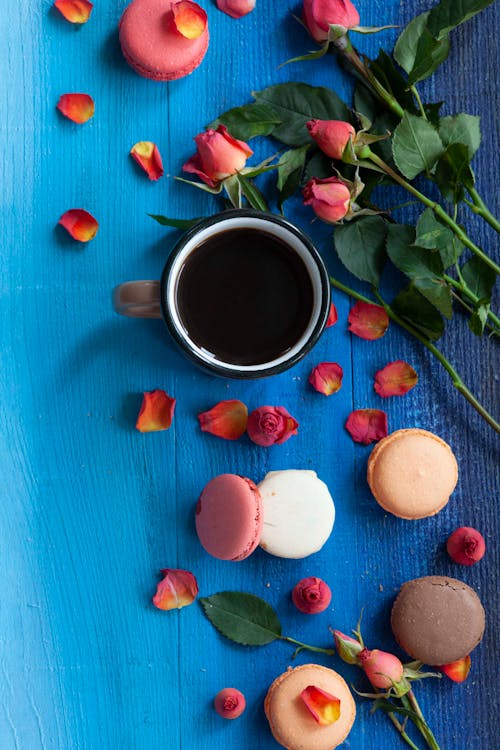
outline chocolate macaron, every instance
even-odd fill
[[[403,584],[393,606],[391,616],[391,626],[397,642],[412,658],[434,666],[448,664],[467,656],[481,641],[485,626],[485,613],[477,593],[466,584],[456,579],[443,576],[429,576],[412,580]]]

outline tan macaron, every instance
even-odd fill
[[[368,461],[367,480],[375,499],[385,510],[403,519],[414,520],[431,516],[439,512],[447,503],[457,483],[458,477],[458,467],[456,459],[449,445],[439,437],[428,431],[421,429],[414,428],[395,431],[379,442],[372,452]]]
[[[290,668],[273,682],[268,691],[264,705],[265,712],[273,735],[277,742],[288,750],[332,750],[342,743],[348,735],[354,722],[356,711],[355,703],[349,688],[344,679],[333,670],[316,664],[307,664],[294,668]],[[314,686],[340,699],[340,717],[333,723],[325,726],[317,722],[301,698],[301,692],[310,686]]]

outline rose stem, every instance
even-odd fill
[[[407,734],[401,723],[400,723],[392,712],[388,712],[386,714],[393,724],[397,730],[403,740],[414,750],[419,750],[419,749]]]
[[[459,282],[445,273],[443,275],[444,280],[451,286],[466,297],[471,302],[476,306],[480,299],[463,283]],[[500,335],[500,319],[491,310],[487,312],[489,317],[495,326],[488,326],[496,335]],[[453,295],[471,312],[472,312],[471,308],[463,302],[460,297]]]
[[[473,212],[480,216],[495,229],[497,233],[500,233],[500,222],[491,213],[479,195],[475,188],[467,188],[473,202],[471,202],[465,199],[465,203],[471,208]]]
[[[298,651],[303,650],[308,650],[317,653],[322,653],[331,656],[335,654],[335,649],[326,649],[305,644],[291,637],[285,636],[278,636],[279,639],[299,646]]]
[[[409,709],[413,709],[414,712],[417,718],[414,722],[424,738],[428,746],[432,750],[440,750],[439,746],[421,711],[420,707],[412,690],[411,690],[404,696],[402,696],[401,700],[404,706]]]

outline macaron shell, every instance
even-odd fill
[[[332,750],[342,743],[348,735],[355,720],[356,708],[354,700],[348,686],[343,678],[333,670],[314,664],[306,664],[289,670],[278,677],[269,688],[264,705],[265,712],[273,735],[277,742],[289,750]],[[332,724],[325,726],[318,724],[300,697],[301,692],[311,684],[340,699],[340,718]]]
[[[449,445],[443,440],[429,431],[418,429],[406,429],[396,431],[380,441],[369,456],[367,475],[368,483],[377,502],[387,511],[403,519],[414,520],[434,515],[446,505],[457,483],[458,477],[458,467],[456,459]]]

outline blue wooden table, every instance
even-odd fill
[[[310,39],[291,16],[297,3],[257,0],[256,11],[238,22],[222,14],[210,0],[201,0],[209,15],[211,42],[205,61],[191,77],[162,85],[137,77],[125,63],[118,47],[117,24],[126,2],[97,2],[89,24],[75,30],[49,4],[22,1],[1,6],[0,137],[2,153],[0,297],[1,355],[0,538],[0,749],[5,750],[202,750],[276,748],[263,714],[263,699],[269,683],[291,663],[292,648],[282,643],[246,650],[219,637],[196,604],[179,612],[161,613],[150,604],[161,567],[187,568],[197,575],[202,596],[227,588],[254,592],[277,606],[285,633],[318,645],[330,645],[329,624],[348,632],[364,609],[364,633],[370,645],[396,649],[387,621],[393,597],[401,582],[422,574],[459,576],[478,590],[489,613],[485,640],[473,655],[472,674],[464,685],[433,681],[417,688],[421,705],[444,750],[493,749],[498,746],[498,667],[494,657],[499,638],[495,602],[498,555],[499,444],[494,433],[452,388],[442,369],[396,328],[375,344],[350,337],[345,328],[350,301],[335,294],[340,319],[302,363],[280,377],[249,383],[215,379],[194,369],[173,347],[161,322],[121,320],[111,309],[111,288],[133,278],[158,278],[176,234],[153,223],[147,212],[189,217],[215,211],[214,199],[172,180],[195,147],[191,138],[223,110],[249,100],[249,91],[292,79],[331,86],[348,99],[353,85],[332,60],[277,68],[284,60],[312,48]],[[269,469],[313,468],[330,487],[338,509],[333,537],[319,554],[301,561],[279,560],[260,551],[240,564],[219,562],[203,553],[194,531],[193,508],[202,486],[215,474],[233,471],[259,481]],[[363,407],[387,408],[390,430],[414,425],[434,431],[450,443],[459,458],[460,480],[451,502],[437,517],[411,524],[387,515],[373,502],[364,477],[369,449],[354,444],[342,427],[351,409]],[[445,99],[447,114],[464,110],[482,116],[483,146],[475,161],[479,190],[498,212],[499,90],[497,30],[500,10],[497,3],[454,34],[451,56],[435,77],[421,88],[430,101]],[[232,444],[201,433],[195,415],[225,398],[241,398],[252,408],[264,404],[284,405],[300,422],[299,434],[284,445],[264,450],[244,439]],[[498,346],[474,338],[458,314],[441,345],[485,404],[498,413]],[[403,747],[389,723],[359,699],[357,721],[345,746],[358,750]],[[143,390],[162,388],[178,400],[173,427],[167,432],[143,435],[134,428]],[[421,382],[407,397],[382,402],[372,389],[373,372],[397,357],[408,360],[419,372]],[[485,559],[473,569],[457,568],[442,547],[450,531],[463,523],[481,528],[489,545]],[[307,617],[294,610],[289,593],[299,578],[319,574],[333,590],[332,606],[322,615]],[[431,0],[358,0],[363,24],[403,23],[429,6]],[[72,242],[55,223],[71,207],[85,207],[99,219],[97,239],[85,246]],[[343,390],[328,400],[307,387],[307,376],[314,363],[338,361],[345,370]],[[95,118],[82,127],[65,120],[54,109],[60,94],[74,91],[90,92],[96,102]],[[158,143],[168,177],[150,184],[127,154],[139,139]],[[289,213],[315,240],[332,271],[345,278],[332,251],[330,229],[297,204]],[[247,695],[247,712],[236,722],[223,722],[210,707],[214,694],[225,685],[238,687]],[[496,237],[471,215],[466,217],[471,233],[493,254]],[[361,40],[360,47],[369,54],[395,37],[395,31]],[[338,659],[318,660],[335,667],[360,688],[367,686]],[[312,659],[301,653],[297,664]]]

